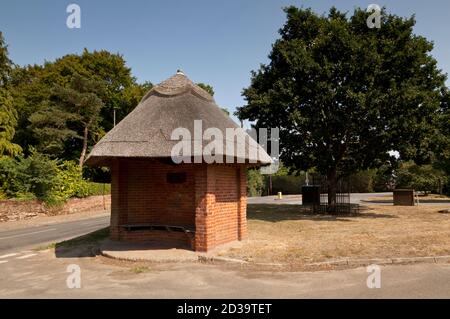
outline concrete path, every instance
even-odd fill
[[[368,289],[367,282],[369,274],[366,267],[337,271],[303,272],[264,272],[235,267],[194,263],[190,264],[151,264],[147,266],[127,266],[107,260],[103,257],[56,258],[52,250],[4,257],[0,255],[0,260],[6,262],[0,264],[0,298],[386,298],[450,298],[450,264],[427,264],[392,266],[381,267],[381,288]],[[75,268],[80,270],[81,288],[69,288],[66,282],[70,282]]]

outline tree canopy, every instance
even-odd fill
[[[14,67],[11,73],[11,87],[10,92],[14,99],[14,106],[18,113],[18,128],[14,141],[26,150],[32,145],[40,151],[54,158],[62,158],[70,160],[78,160],[82,157],[82,152],[86,152],[84,145],[87,140],[87,148],[93,145],[108,131],[113,127],[113,115],[115,111],[118,120],[122,119],[137,105],[144,94],[152,87],[151,83],[138,84],[135,79],[122,56],[118,54],[113,54],[103,50],[90,52],[85,49],[81,55],[70,54],[51,62],[47,62],[42,65],[31,65],[23,67]],[[86,99],[95,98],[96,108],[94,121],[88,125],[90,132],[88,138],[84,139],[84,125],[80,122],[82,117],[79,106]],[[74,81],[83,87],[95,84],[95,91],[85,92],[86,87],[74,89]],[[72,107],[67,107],[70,103],[65,99],[61,98],[62,93],[68,98],[72,99]],[[78,95],[79,101],[75,102],[76,92],[85,96]]]
[[[204,83],[197,83],[198,86],[207,92],[212,96],[214,96],[214,90],[212,86]]]
[[[14,107],[12,97],[8,91],[8,85],[9,77],[11,72],[12,64],[8,56],[7,46],[4,41],[2,33],[0,31],[0,156],[4,155],[13,156],[19,154],[22,150],[20,146],[12,142],[14,136],[17,123],[17,112]]]
[[[431,55],[433,44],[426,39],[413,33],[414,17],[404,18],[383,11],[381,29],[369,29],[366,23],[369,13],[357,8],[351,16],[332,8],[327,15],[317,15],[309,9],[300,9],[292,6],[285,9],[287,20],[279,32],[281,37],[275,41],[269,56],[270,62],[252,73],[251,85],[242,92],[248,104],[239,108],[236,113],[239,118],[254,121],[256,127],[279,127],[281,159],[287,165],[297,169],[315,168],[321,173],[327,175],[331,186],[329,193],[329,204],[335,203],[336,184],[339,177],[364,169],[380,166],[388,161],[396,159],[388,152],[398,151],[402,159],[414,159],[422,163],[430,159],[435,130],[436,116],[441,108],[446,77],[436,66],[437,62]]]

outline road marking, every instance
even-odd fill
[[[19,256],[21,257],[16,257],[16,259],[24,259],[32,257],[38,255],[36,254],[27,254],[29,255]]]
[[[6,260],[4,261],[0,261],[0,265],[1,264],[9,262]]]
[[[56,228],[53,228],[49,229],[38,231],[22,234],[14,235],[12,236],[0,237],[0,241],[2,239],[4,239],[19,237],[26,236],[35,234],[45,232],[57,230]]]
[[[13,257],[19,254],[17,253],[10,253],[12,254],[8,254],[0,256],[0,259],[8,258],[9,257]]]

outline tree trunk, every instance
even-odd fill
[[[88,136],[88,126],[85,126],[84,130],[83,139],[83,146],[79,161],[79,165],[81,169],[82,168],[84,163],[84,161],[86,154],[87,150]]]
[[[335,213],[336,211],[336,204],[337,184],[337,172],[335,167],[331,168],[330,168],[327,174],[328,190],[328,212]]]

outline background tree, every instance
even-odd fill
[[[435,168],[431,165],[418,165],[413,162],[406,162],[401,164],[399,168],[395,173],[396,181],[396,188],[412,188],[418,191],[423,191],[429,193],[441,193],[443,185],[447,182],[447,178],[441,170]]]
[[[197,83],[197,85],[208,93],[212,96],[214,96],[214,92],[215,94],[213,87],[210,85],[202,83]]]
[[[210,85],[202,83],[198,83],[196,84],[212,96],[214,96],[214,92],[215,94],[213,87]],[[230,113],[227,108],[223,108],[222,106],[222,110],[228,117],[230,114]]]
[[[0,32],[0,87],[5,87],[9,79],[9,74],[10,76],[12,62],[9,58],[8,53],[7,46],[4,39],[3,34],[4,33]]]
[[[447,184],[443,186],[445,191],[450,195],[450,92],[446,87],[443,91],[443,97],[441,113],[439,114],[436,126],[440,133],[437,136],[438,142],[436,143],[437,147],[434,153],[435,155],[435,166],[445,172],[447,176]]]
[[[4,155],[13,156],[18,154],[22,151],[19,145],[12,143],[13,138],[15,134],[15,130],[17,123],[17,113],[14,107],[12,98],[8,91],[8,82],[11,70],[12,62],[9,60],[7,48],[2,34],[0,31],[0,156]]]
[[[22,150],[20,146],[12,142],[15,132],[15,128],[17,124],[17,113],[14,108],[11,96],[9,94],[6,89],[0,87],[0,156],[5,155],[10,156],[14,156],[20,154]]]
[[[73,114],[54,103],[49,103],[48,106],[32,114],[29,118],[30,125],[27,127],[31,130],[36,141],[35,147],[36,151],[46,154],[52,158],[57,158],[63,155],[66,142],[70,139],[79,137],[76,131],[68,127],[68,122],[77,118],[76,114]]]
[[[79,161],[79,166],[82,167],[87,153],[89,133],[97,126],[100,121],[100,113],[104,104],[98,95],[101,95],[103,91],[102,82],[88,79],[77,74],[76,73],[67,87],[55,87],[55,94],[63,106],[62,108],[68,111],[73,117],[68,120],[82,131],[79,135],[82,140],[82,146]]]
[[[256,127],[280,127],[281,160],[288,166],[303,170],[315,167],[317,171],[327,176],[329,184],[328,201],[331,211],[336,203],[336,189],[339,178],[359,170],[380,166],[395,159],[388,152],[394,150],[399,152],[402,159],[415,158],[419,163],[430,159],[430,148],[435,130],[433,125],[441,103],[445,77],[437,68],[435,59],[430,55],[433,45],[423,37],[413,34],[414,18],[406,19],[382,12],[382,24],[380,29],[369,29],[366,24],[367,14],[363,9],[356,9],[350,18],[333,7],[327,16],[320,16],[309,10],[289,7],[285,9],[287,20],[280,32],[281,38],[276,41],[269,56],[270,62],[252,74],[251,85],[242,92],[248,104],[238,109],[237,114],[239,118],[254,121]]]
[[[99,122],[92,134],[97,140],[113,127],[113,120],[114,108],[118,122],[129,113],[139,102],[142,97],[153,85],[149,82],[138,84],[127,66],[122,56],[117,54],[112,54],[106,51],[96,51],[90,52],[85,50],[81,55],[70,54],[51,62],[47,62],[43,65],[37,65],[13,68],[11,75],[11,93],[14,99],[14,105],[19,115],[18,122],[18,129],[15,136],[14,141],[22,146],[27,151],[30,146],[34,146],[52,157],[71,160],[80,157],[79,151],[73,151],[82,149],[82,140],[70,138],[72,134],[70,127],[65,133],[62,126],[71,115],[66,113],[60,120],[52,116],[56,114],[63,115],[61,110],[55,100],[55,87],[69,87],[73,77],[77,74],[86,79],[97,82],[102,83],[103,90],[95,94],[104,102],[100,112]],[[42,148],[42,142],[39,138],[48,134],[55,136],[54,129],[62,135],[58,138],[46,149]],[[41,134],[36,136],[37,128],[42,129]],[[48,126],[43,125],[47,120]]]

